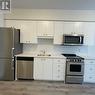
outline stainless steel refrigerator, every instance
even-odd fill
[[[21,53],[22,51],[22,44],[20,44],[20,31],[18,29],[10,28],[6,28],[2,27],[4,28],[0,28],[0,80],[14,80],[15,78],[15,57],[13,57],[17,54]]]

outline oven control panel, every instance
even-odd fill
[[[68,59],[65,61],[70,62],[81,63],[85,62],[84,61],[83,59],[79,59],[73,58],[75,59]]]

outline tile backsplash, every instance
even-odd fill
[[[24,52],[31,53],[35,53],[33,52],[38,53],[40,53],[41,50],[45,50],[47,54],[48,53],[52,54],[50,53],[55,54],[68,53],[72,53],[79,54],[77,53],[87,54],[88,55],[89,54],[90,56],[91,51],[93,53],[92,49],[93,51],[94,49],[94,47],[89,47],[84,45],[82,46],[69,46],[55,45],[53,44],[53,40],[51,39],[39,39],[38,42],[38,44],[24,44],[23,47],[23,52],[26,53]]]

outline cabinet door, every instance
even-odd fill
[[[83,26],[82,30],[84,31],[84,45],[92,45],[90,46],[95,45],[95,22],[83,22]]]
[[[63,28],[64,34],[83,34],[82,27],[82,22],[64,22],[64,30]]]
[[[20,42],[23,43],[37,43],[37,39],[36,28],[36,21],[22,21],[18,23],[21,23],[21,37]]]
[[[84,82],[91,83],[95,83],[95,75],[91,74],[92,75],[88,74],[84,76]]]
[[[63,22],[55,22],[54,25],[54,44],[62,44],[63,42]]]
[[[53,62],[53,80],[62,81],[66,80],[65,79],[65,66],[66,62],[65,59],[54,59]]]
[[[33,76],[34,74],[34,79],[41,80],[43,80],[43,69],[44,71],[43,67],[43,63],[42,63],[40,58],[34,58],[34,72]]]
[[[52,80],[52,59],[44,58],[35,58],[34,61],[34,79],[41,80]]]
[[[84,82],[95,83],[95,60],[85,60],[84,75]]]
[[[90,74],[91,75],[91,74],[94,74],[95,71],[95,64],[87,64],[87,65],[85,65],[85,71],[84,71],[84,74],[86,75],[86,74]],[[85,73],[86,73],[86,74]]]
[[[37,21],[37,36],[53,36],[54,34],[54,26],[53,21]]]
[[[64,23],[63,27],[64,25],[63,32],[65,34],[71,34],[75,32],[74,26],[74,22],[64,22]]]
[[[43,69],[44,76],[44,80],[52,80],[52,59],[45,58],[44,61],[45,59],[44,64],[44,71]]]

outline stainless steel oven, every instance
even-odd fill
[[[66,58],[66,72],[65,76],[66,74],[65,78],[65,82],[68,83],[82,83],[83,82],[84,68],[84,58],[78,56],[74,54],[63,54]]]
[[[83,62],[79,63],[81,62],[67,62],[67,75],[83,75],[84,71],[84,63]]]

